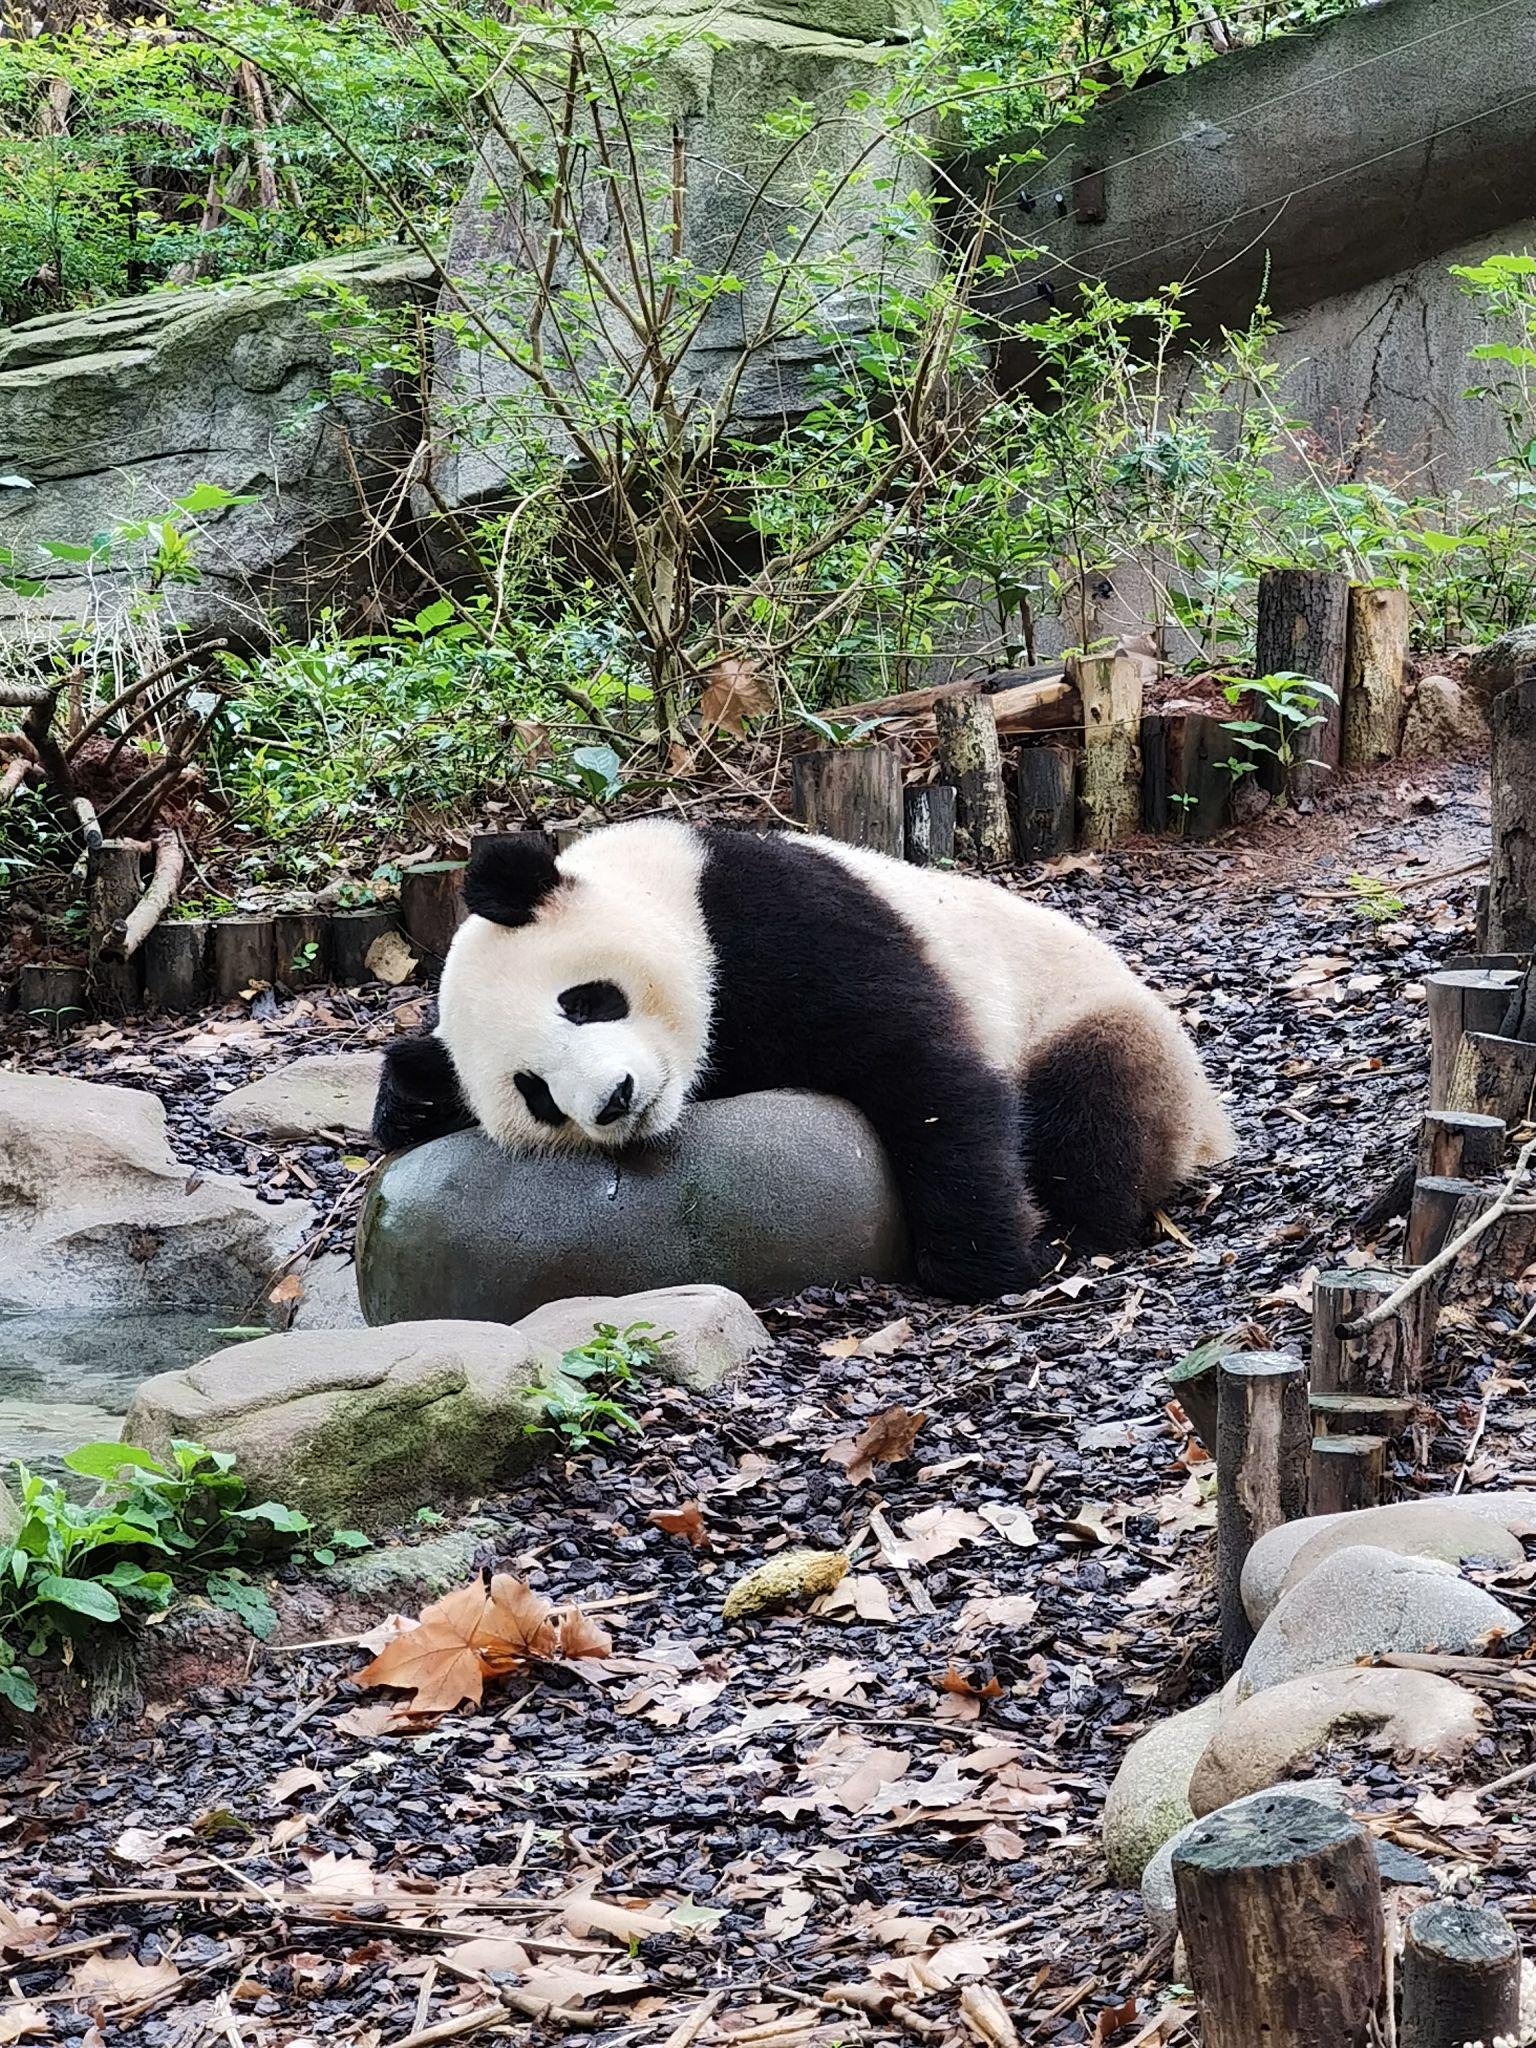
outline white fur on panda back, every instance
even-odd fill
[[[1157,1050],[1153,1071],[1164,1094],[1161,1119],[1187,1153],[1168,1162],[1177,1177],[1229,1157],[1235,1148],[1233,1128],[1182,1027],[1171,1011],[1103,941],[1062,914],[1019,898],[995,883],[943,870],[923,868],[817,836],[806,842],[865,881],[910,926],[929,961],[960,998],[985,1057],[1005,1073],[1019,1076],[1046,1044],[1089,1020],[1103,1024],[1118,1019]]]

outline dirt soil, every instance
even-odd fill
[[[967,1309],[883,1289],[811,1292],[768,1313],[775,1349],[714,1398],[665,1393],[645,1413],[644,1438],[542,1470],[485,1503],[480,1562],[593,1611],[616,1639],[612,1659],[534,1669],[418,1734],[387,1732],[384,1699],[354,1688],[366,1649],[270,1647],[138,1723],[78,1728],[65,1747],[0,1756],[0,1954],[13,2006],[0,2006],[0,2040],[257,2048],[572,2036],[666,2048],[774,2048],[861,2041],[1148,2045],[1194,2039],[1166,1943],[1149,1940],[1137,1898],[1108,1886],[1096,1837],[1104,1790],[1135,1735],[1217,1687],[1209,1468],[1168,1404],[1165,1372],[1196,1340],[1248,1323],[1273,1347],[1303,1344],[1311,1270],[1356,1258],[1348,1219],[1404,1159],[1425,1084],[1422,976],[1472,943],[1471,897],[1486,844],[1486,790],[1475,770],[1442,763],[1347,785],[1325,812],[1210,849],[1168,843],[1064,861],[1017,884],[1102,930],[1178,1005],[1233,1105],[1244,1146],[1236,1164],[1172,1213],[1170,1233],[1129,1257],[1072,1261],[1026,1299]],[[313,1178],[317,1219],[332,1213],[354,1176],[325,1146],[278,1152],[207,1137],[208,1101],[272,1057],[384,1036],[400,991],[172,1027],[137,1026],[11,1049],[30,1063],[164,1091],[183,1154],[288,1196]],[[1515,1291],[1480,1322],[1455,1323],[1400,1491],[1536,1482],[1536,1407],[1527,1403]],[[1355,1807],[1401,1851],[1402,1896],[1434,1871],[1532,1918],[1524,1789],[1471,1802],[1442,1776],[1363,1752],[1342,1759]],[[724,1622],[724,1591],[765,1556],[799,1545],[853,1550],[852,1573],[819,1608]],[[1506,1697],[1464,1776],[1485,1785],[1536,1756],[1527,1702]],[[834,1454],[895,1404],[922,1416],[909,1456],[855,1479]],[[651,1519],[696,1504],[699,1547]],[[1528,1571],[1498,1581],[1500,1598],[1529,1606]]]

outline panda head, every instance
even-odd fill
[[[582,872],[579,860],[562,867],[542,833],[521,833],[480,842],[473,852],[463,889],[468,915],[450,947],[440,990],[438,1034],[447,1045],[468,1106],[491,1137],[514,1150],[620,1146],[659,1135],[675,1124],[703,1061],[708,995],[665,903],[643,889],[644,878]]]

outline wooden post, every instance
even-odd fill
[[[211,927],[210,966],[214,998],[227,1002],[255,983],[270,985],[274,978],[274,919],[268,914],[227,916],[214,920]]]
[[[1511,1205],[1458,1254],[1438,1280],[1439,1299],[1446,1304],[1487,1306],[1536,1265],[1536,1206],[1528,1201]],[[1497,1190],[1477,1186],[1462,1197],[1449,1220],[1444,1239],[1447,1243],[1459,1236],[1493,1204]]]
[[[1204,1449],[1212,1458],[1216,1455],[1218,1439],[1219,1379],[1220,1353],[1202,1345],[1169,1370],[1168,1379],[1174,1395],[1188,1417]]]
[[[1420,1175],[1475,1178],[1496,1171],[1502,1157],[1507,1128],[1500,1118],[1465,1112],[1444,1110],[1427,1113],[1422,1122],[1417,1166]]]
[[[142,851],[138,841],[107,839],[90,851],[87,860],[87,913],[89,944],[89,976],[94,1006],[105,1015],[122,1015],[139,1009],[142,983],[142,960],[136,955],[126,960],[113,957],[113,930],[127,918],[142,894]]]
[[[1306,1367],[1287,1353],[1254,1352],[1226,1354],[1220,1361],[1217,1436],[1217,1510],[1219,1590],[1223,1663],[1228,1674],[1239,1666],[1254,1637],[1240,1594],[1241,1569],[1253,1544],[1272,1529],[1307,1513],[1309,1447],[1312,1435],[1307,1406]]]
[[[331,919],[331,949],[332,971],[336,983],[342,986],[359,986],[375,979],[367,963],[368,951],[379,937],[398,928],[398,913],[394,905],[374,905],[335,911]]]
[[[1533,1092],[1536,1088],[1536,1042],[1468,1031],[1463,1037],[1444,1107],[1499,1117],[1510,1127],[1526,1122],[1531,1117]]]
[[[1309,1406],[1316,1437],[1378,1436],[1390,1440],[1406,1429],[1417,1412],[1418,1403],[1410,1397],[1384,1394],[1313,1391],[1309,1396]]]
[[[791,770],[793,814],[807,829],[850,845],[863,846],[901,859],[903,851],[903,797],[900,762],[895,749],[885,744],[802,752],[793,758]]]
[[[994,706],[989,698],[976,693],[939,699],[935,705],[936,757],[943,779],[955,785],[957,800],[956,852],[960,858],[985,866],[1006,865],[1014,855]]]
[[[1512,994],[1504,1016],[1497,1028],[1499,1036],[1536,1041],[1536,960],[1521,959],[1516,961],[1518,984]]]
[[[466,866],[458,862],[434,862],[408,867],[401,872],[400,919],[415,948],[424,955],[430,977],[437,978],[456,930],[466,914],[460,894]]]
[[[1463,1033],[1498,1033],[1521,980],[1517,972],[1486,969],[1443,971],[1426,977],[1426,1001],[1430,1035],[1430,1108],[1434,1110],[1446,1108]]]
[[[1362,2048],[1377,2037],[1373,2030],[1383,1988],[1386,1948],[1380,1880],[1372,1838],[1354,1818],[1307,1800],[1275,1794],[1221,1810],[1201,1822],[1173,1852],[1178,1921],[1198,2002],[1201,2048]]]
[[[317,910],[280,910],[274,916],[274,977],[277,983],[293,992],[324,983],[330,971],[330,918],[326,912]]]
[[[1487,884],[1481,884],[1476,887],[1474,899],[1475,921],[1475,943],[1479,952],[1487,951],[1488,940],[1490,891]]]
[[[1316,1393],[1368,1394],[1406,1400],[1420,1387],[1433,1344],[1434,1307],[1430,1289],[1423,1289],[1408,1299],[1392,1316],[1360,1337],[1340,1336],[1340,1326],[1372,1310],[1399,1286],[1402,1275],[1370,1269],[1346,1269],[1320,1273],[1314,1281],[1310,1384]]]
[[[1472,1202],[1474,1214],[1494,1199],[1492,1191],[1471,1180],[1453,1176],[1420,1176],[1416,1179],[1408,1219],[1404,1254],[1409,1266],[1421,1266],[1437,1255],[1458,1226],[1455,1221],[1464,1202]]]
[[[1318,708],[1323,722],[1298,737],[1291,787],[1296,797],[1314,797],[1328,786],[1340,762],[1342,737],[1341,708],[1346,679],[1346,652],[1350,585],[1347,577],[1330,571],[1267,570],[1258,581],[1255,673],[1260,676],[1282,673],[1300,674],[1331,688],[1337,701],[1322,700]],[[1266,756],[1260,759],[1258,776],[1262,786],[1277,793],[1282,785],[1278,763]]]
[[[1517,1937],[1501,1911],[1444,1898],[1420,1907],[1407,1921],[1402,1968],[1402,2023],[1399,2034],[1400,2048],[1467,2048],[1470,2043],[1492,2048],[1495,2042],[1520,2040],[1521,1951]]]
[[[1358,585],[1351,588],[1348,611],[1341,758],[1344,767],[1363,766],[1399,754],[1406,711],[1405,676],[1412,612],[1406,590]]]
[[[1536,676],[1531,676],[1494,698],[1490,714],[1492,734],[1491,775],[1492,858],[1490,871],[1486,944],[1491,950],[1536,951]]]
[[[1086,843],[1102,849],[1128,838],[1140,828],[1142,813],[1142,770],[1140,744],[1143,689],[1142,667],[1129,656],[1079,657],[1074,666],[1084,716],[1084,746],[1080,802]]]
[[[1230,821],[1232,779],[1224,764],[1232,751],[1232,738],[1222,730],[1221,720],[1194,708],[1174,705],[1141,718],[1143,825],[1146,830],[1198,841],[1210,838]]]
[[[1309,1514],[1316,1515],[1340,1513],[1381,1505],[1385,1482],[1387,1441],[1379,1435],[1319,1435],[1313,1439],[1310,1462]]]
[[[1075,841],[1077,751],[1063,745],[1023,746],[1017,757],[1015,785],[1017,858],[1021,861],[1051,860],[1070,852]]]
[[[163,920],[148,934],[144,948],[145,995],[151,1007],[165,1013],[185,1013],[196,1009],[206,1002],[208,993],[207,965],[209,925],[205,918],[170,922]]]
[[[905,857],[910,864],[926,867],[952,863],[955,857],[956,823],[956,791],[951,784],[937,783],[925,786],[907,788],[904,793],[904,837]]]
[[[45,1026],[57,1037],[83,1020],[86,1013],[86,978],[83,970],[65,965],[45,963],[25,966],[19,970],[17,982],[17,1009],[25,1018]]]

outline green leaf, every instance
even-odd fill
[[[34,1589],[36,1598],[48,1604],[61,1607],[99,1621],[110,1623],[120,1621],[121,1611],[114,1594],[98,1581],[50,1574],[39,1579]]]
[[[187,514],[195,515],[258,502],[254,494],[241,495],[209,482],[200,482],[186,495],[174,501],[175,508]]]
[[[410,623],[411,630],[424,637],[445,625],[454,617],[455,608],[451,599],[443,597],[418,612]]]
[[[259,1520],[267,1522],[273,1529],[286,1534],[302,1535],[309,1532],[312,1523],[300,1511],[280,1503],[268,1501],[249,1508],[232,1510],[229,1517],[233,1520]]]
[[[332,1546],[351,1551],[362,1551],[372,1547],[371,1539],[363,1532],[347,1529],[335,1529],[329,1539]]]
[[[260,1640],[268,1640],[277,1627],[277,1616],[265,1592],[242,1574],[232,1571],[211,1574],[205,1588],[208,1597],[215,1606],[232,1613]]]
[[[169,1477],[167,1469],[151,1453],[129,1443],[89,1443],[67,1454],[63,1461],[68,1469],[84,1476],[105,1480],[113,1479],[124,1467],[132,1467]]]
[[[0,1670],[0,1700],[4,1700],[19,1712],[30,1713],[37,1709],[38,1695],[35,1682],[29,1673],[21,1667],[13,1665]]]

